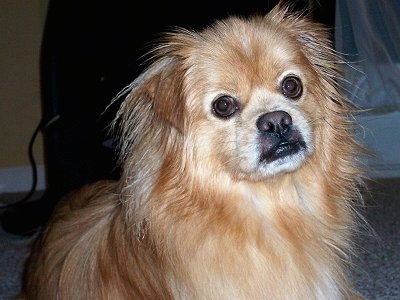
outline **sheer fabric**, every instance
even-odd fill
[[[351,63],[345,66],[345,78],[348,83],[344,85],[350,99],[361,108],[372,109],[371,111],[381,113],[395,110],[400,111],[400,1],[396,0],[337,0],[336,4],[335,37],[336,50],[343,55],[343,59]]]

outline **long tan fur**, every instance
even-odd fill
[[[353,298],[352,285],[348,277],[348,264],[352,246],[352,234],[356,226],[354,205],[358,199],[358,188],[361,178],[356,162],[359,147],[353,138],[349,112],[350,106],[338,90],[339,64],[323,27],[297,15],[290,14],[286,8],[277,7],[266,16],[244,19],[233,17],[220,21],[200,32],[180,30],[167,35],[154,52],[154,62],[129,88],[129,94],[121,106],[115,123],[119,130],[121,157],[123,172],[119,182],[99,182],[83,188],[63,200],[35,245],[25,273],[24,292],[26,299],[341,299]],[[283,166],[264,164],[261,168],[256,157],[259,150],[256,122],[260,115],[275,110],[287,110],[307,143],[303,156],[290,156]],[[212,108],[212,100],[222,94],[227,94],[238,99],[238,111],[230,118],[217,118]],[[287,99],[281,92],[279,82],[286,73],[298,75],[303,83],[303,95],[298,99]]]

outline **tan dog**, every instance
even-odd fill
[[[277,7],[266,16],[243,19],[234,17],[218,22],[201,32],[179,30],[166,36],[164,42],[154,52],[154,62],[129,88],[129,93],[119,111],[116,122],[120,129],[122,176],[119,182],[101,182],[85,187],[62,202],[35,246],[26,271],[24,294],[27,299],[296,299],[348,299],[353,297],[351,284],[347,275],[347,265],[352,242],[352,233],[356,226],[354,206],[361,177],[354,160],[359,147],[351,135],[348,103],[337,90],[338,61],[329,43],[326,29],[302,17],[293,15],[285,8]]]

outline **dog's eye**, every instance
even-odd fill
[[[214,114],[218,117],[223,118],[227,118],[233,115],[239,108],[239,107],[236,100],[229,96],[226,95],[218,97],[212,104]]]
[[[302,83],[300,79],[298,77],[294,76],[289,76],[284,78],[281,84],[281,89],[284,96],[294,99],[298,98],[302,95],[303,89]]]

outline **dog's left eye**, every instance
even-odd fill
[[[298,77],[294,76],[289,76],[284,78],[281,84],[281,88],[283,95],[292,99],[296,99],[300,97],[302,95],[303,89],[302,83],[300,79]]]
[[[223,118],[227,118],[233,115],[239,108],[237,101],[233,98],[229,96],[225,95],[219,97],[214,101],[212,105],[213,109],[213,113],[218,117]]]

